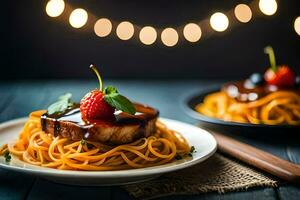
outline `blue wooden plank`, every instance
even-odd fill
[[[38,178],[36,182],[34,184],[32,189],[28,195],[27,199],[30,200],[37,200],[41,199],[45,200],[62,199],[82,200],[97,199],[111,199],[111,194],[110,187],[91,187],[77,186],[65,185],[52,182],[42,179]]]
[[[286,149],[288,157],[290,158],[288,159],[295,163],[300,164],[300,145],[299,143],[295,145],[288,145]],[[298,140],[297,142],[299,142]]]
[[[277,198],[276,193],[273,188],[258,188],[256,189],[250,189],[245,191],[233,192],[229,192],[224,194],[220,194],[215,192],[211,193],[199,194],[195,195],[173,195],[162,197],[156,198],[154,199],[161,200],[171,200],[169,199],[176,200],[227,200],[256,199],[273,200]],[[129,195],[126,191],[120,188],[116,187],[112,188],[112,200],[127,199],[134,199],[133,197]]]
[[[276,194],[272,188],[266,188],[262,189],[251,189],[246,191],[234,192],[230,192],[225,194],[211,193],[196,195],[185,195],[169,197],[170,196],[159,198],[161,200],[173,199],[180,200],[230,200],[244,200],[249,199],[254,200],[259,199],[268,200],[272,200],[276,199]]]
[[[35,180],[35,178],[31,176],[11,171],[0,169],[0,200],[17,200],[24,199],[27,195],[29,191]]]
[[[285,200],[299,200],[300,198],[300,186],[298,185],[299,186],[293,185],[294,186],[290,185],[284,185],[278,188],[278,194],[280,199]]]
[[[5,102],[5,104],[0,104],[1,109],[0,112],[0,122],[4,121],[9,120],[14,118],[26,116],[31,111],[38,108],[43,101],[45,101],[46,94],[43,90],[42,86],[38,84],[24,84],[21,83],[17,84],[7,84],[7,87],[4,87],[2,83],[0,88],[1,94],[1,102]],[[24,199],[27,195],[31,188],[35,180],[35,177],[6,170],[0,168],[0,198],[7,199]],[[6,96],[7,100],[3,100]]]

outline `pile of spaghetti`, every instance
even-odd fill
[[[260,124],[277,125],[281,124],[296,125],[300,125],[300,96],[296,92],[290,91],[280,91],[272,92],[265,96],[254,101],[248,102],[240,102],[233,98],[229,97],[225,91],[221,91],[219,92],[213,93],[206,96],[203,103],[199,104],[195,107],[196,111],[207,116],[220,119],[227,121],[239,122],[244,123]]]
[[[162,122],[157,122],[157,132],[148,138],[142,138],[132,143],[116,146],[111,146],[96,142],[82,140],[80,141],[74,141],[68,138],[64,138],[60,136],[55,137],[51,134],[42,131],[41,122],[40,118],[44,111],[37,111],[30,114],[29,118],[20,134],[19,138],[15,143],[4,145],[0,150],[0,155],[8,151],[22,160],[31,164],[46,167],[68,170],[117,170],[133,168],[141,168],[159,165],[170,162],[177,156],[182,156],[186,155],[190,152],[190,148],[186,140],[178,133],[168,129]]]

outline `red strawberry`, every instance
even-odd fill
[[[99,89],[94,90],[86,94],[83,98],[80,103],[80,109],[83,119],[87,121],[101,119],[101,120],[106,119],[111,119],[114,117],[114,113],[115,109],[124,112],[134,115],[136,110],[132,102],[125,97],[118,93],[118,91],[115,87],[111,86],[106,87],[103,91],[103,86],[101,77],[97,69],[93,64],[89,67],[94,71],[97,76],[99,83]]]
[[[295,83],[295,76],[293,71],[287,66],[282,66],[278,68],[277,69],[275,73],[272,69],[269,69],[266,71],[264,76],[266,81],[270,84],[278,86],[293,86]]]
[[[114,116],[114,112],[115,108],[114,108],[107,103],[104,98],[104,94],[102,90],[103,85],[102,84],[102,80],[100,75],[97,69],[93,64],[89,67],[94,71],[97,76],[99,83],[99,90],[97,89],[90,92],[86,94],[83,98],[80,103],[80,109],[82,116],[82,118],[86,120],[91,119],[110,119]]]
[[[265,53],[269,55],[269,59],[270,61],[271,67],[265,72],[264,77],[267,83],[270,84],[278,86],[293,86],[295,83],[295,76],[293,72],[288,66],[284,65],[278,67],[276,64],[275,56],[273,48],[269,46],[267,46],[264,50]]]
[[[115,109],[107,103],[104,99],[104,94],[99,90],[93,90],[85,95],[81,101],[80,104],[80,109],[82,116],[83,119],[111,119],[114,115],[114,111]]]

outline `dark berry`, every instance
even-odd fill
[[[264,79],[263,75],[262,75],[259,73],[253,73],[250,77],[250,81],[255,85],[262,85],[264,83]]]
[[[296,86],[299,87],[300,87],[300,76],[296,76],[295,81]]]

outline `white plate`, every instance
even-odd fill
[[[181,160],[174,161],[170,163],[158,166],[146,168],[114,171],[80,171],[60,170],[36,166],[24,162],[13,156],[11,162],[6,163],[2,155],[0,158],[0,168],[22,172],[38,176],[50,180],[61,183],[77,185],[118,185],[144,181],[155,178],[161,175],[161,174],[189,167],[205,160],[215,153],[217,146],[216,141],[212,135],[206,131],[200,128],[174,120],[162,118],[159,119],[168,126],[168,128],[178,131],[186,138],[190,146],[194,146],[197,152],[193,154],[193,157],[189,157]],[[27,119],[25,118],[5,122],[0,125],[0,145],[10,142],[18,138],[19,132]]]

